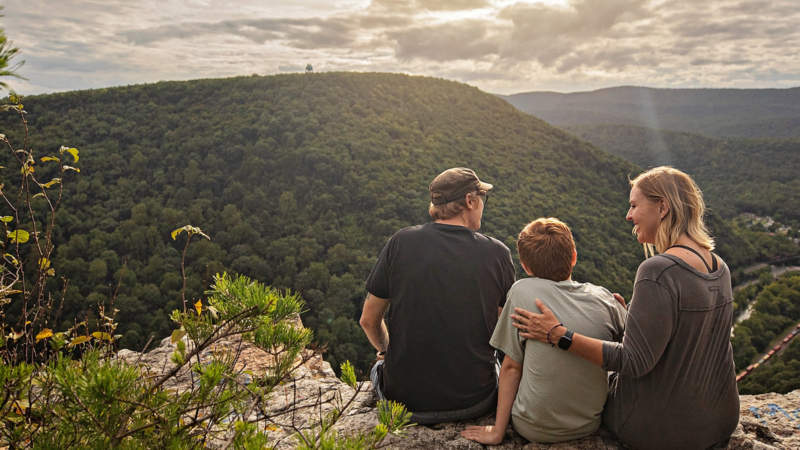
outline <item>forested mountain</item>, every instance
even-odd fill
[[[772,216],[783,223],[800,226],[800,139],[715,139],[688,133],[671,132],[641,127],[618,125],[576,125],[564,128],[569,132],[605,150],[646,168],[666,164],[679,168],[693,175],[702,188],[711,207],[724,216],[729,217],[745,212]]]
[[[628,294],[641,252],[624,218],[627,207],[628,179],[640,169],[516,109],[499,98],[462,84],[435,79],[384,74],[325,73],[175,82],[29,97],[23,100],[30,120],[32,147],[44,153],[65,144],[80,148],[81,174],[65,187],[65,205],[59,213],[54,269],[70,279],[62,314],[64,322],[114,295],[125,346],[140,348],[152,332],[161,337],[170,330],[168,312],[180,307],[180,255],[183,243],[170,240],[170,231],[188,223],[202,228],[213,240],[192,243],[187,260],[189,297],[201,297],[215,272],[231,269],[272,285],[298,290],[308,302],[304,322],[315,330],[319,342],[328,345],[328,357],[335,365],[348,358],[364,369],[374,356],[356,321],[365,292],[362,284],[384,242],[399,227],[427,221],[428,182],[443,169],[461,165],[475,168],[479,175],[496,186],[486,207],[482,231],[512,245],[523,224],[539,216],[558,216],[572,226],[580,255],[574,276]],[[0,127],[12,141],[21,139],[20,128],[12,114],[3,114]]]
[[[628,86],[565,94],[550,92],[532,92],[501,96],[521,110],[532,114],[558,126],[589,125],[631,125],[659,129],[689,132],[714,137],[778,138],[800,137],[800,88],[782,89],[659,89]]]

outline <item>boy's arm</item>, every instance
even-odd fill
[[[516,396],[521,378],[522,370],[522,365],[506,355],[502,365],[499,377],[498,398],[495,426],[471,426],[462,431],[461,435],[466,438],[485,444],[495,445],[502,442],[507,427],[510,420],[511,409]]]

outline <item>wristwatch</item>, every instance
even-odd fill
[[[558,347],[563,350],[568,350],[572,343],[572,337],[574,333],[570,330],[567,330],[564,335],[559,338],[558,343]]]

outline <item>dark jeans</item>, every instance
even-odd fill
[[[472,406],[463,409],[447,411],[436,411],[412,412],[411,422],[423,425],[430,425],[440,423],[472,419],[486,415],[496,407],[497,393],[495,389],[491,395]],[[383,360],[379,360],[373,366],[370,373],[370,378],[375,393],[379,400],[388,400],[383,391]],[[499,373],[499,362],[496,367]]]

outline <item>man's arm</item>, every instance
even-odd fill
[[[485,444],[494,445],[501,443],[510,420],[511,409],[516,396],[521,378],[522,370],[522,365],[506,355],[502,365],[499,377],[498,398],[496,413],[496,421],[494,426],[471,426],[467,428],[461,433],[463,437]]]
[[[383,318],[385,313],[389,306],[389,300],[378,297],[368,293],[363,306],[361,318],[359,322],[368,339],[378,352],[384,352],[388,349],[389,337],[387,328]]]

